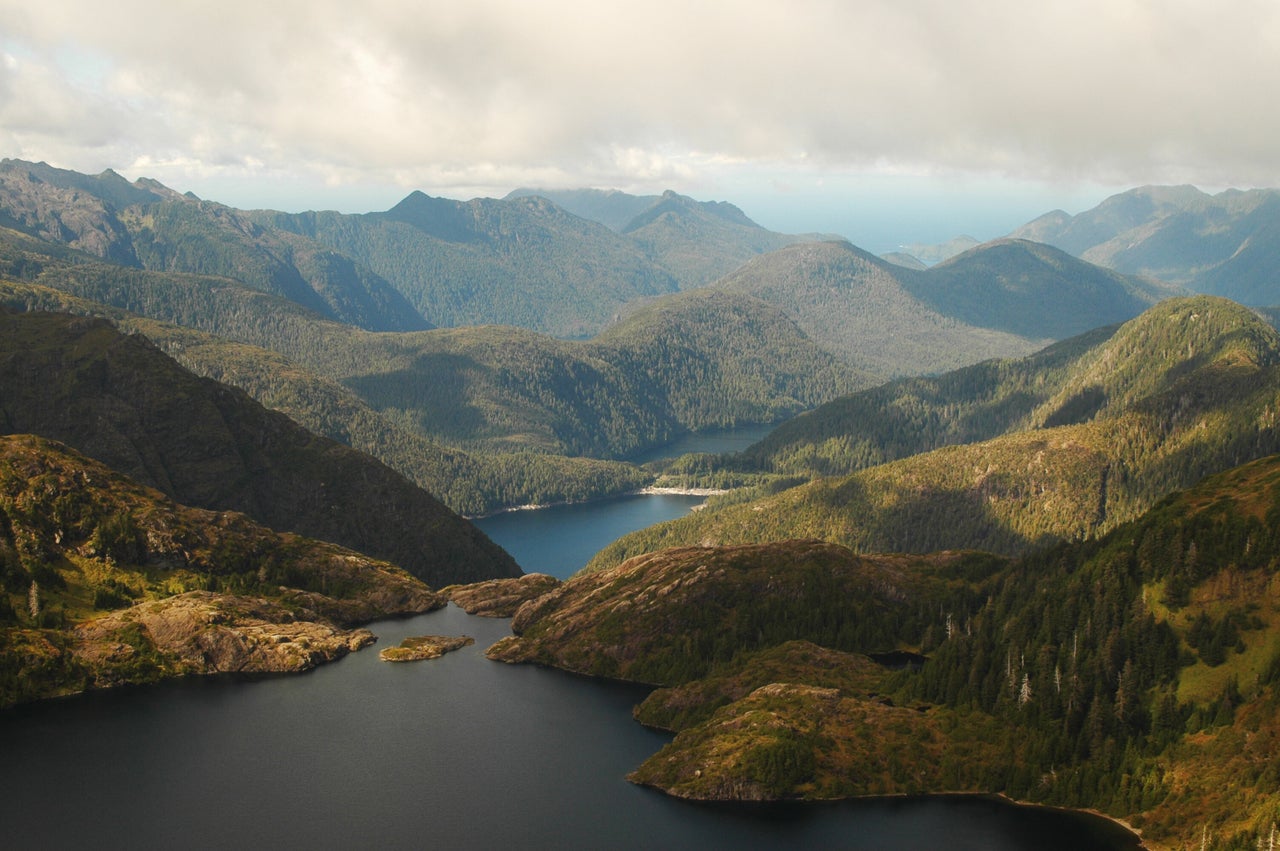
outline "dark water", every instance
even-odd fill
[[[1124,848],[1126,835],[1106,822],[1084,816],[1022,808],[983,798],[893,800],[810,806],[706,806],[680,802],[625,782],[623,776],[668,739],[631,721],[630,710],[644,691],[531,667],[512,667],[484,660],[481,650],[506,632],[507,622],[472,618],[452,608],[416,618],[373,625],[383,647],[415,633],[471,634],[478,644],[430,662],[390,665],[369,649],[306,675],[242,682],[224,680],[171,684],[65,700],[0,713],[0,846],[7,848],[713,848],[981,849],[985,850]]]
[[[578,571],[600,550],[624,534],[686,514],[705,498],[665,494],[629,496],[575,505],[562,505],[541,509],[507,512],[474,521],[491,539],[509,552],[526,572],[546,573],[564,579]]]
[[[630,712],[645,690],[531,667],[511,667],[483,659],[483,649],[508,632],[508,621],[472,618],[453,607],[429,615],[371,625],[383,647],[420,634],[473,635],[477,644],[430,662],[382,664],[373,648],[305,675],[254,680],[205,680],[91,695],[0,712],[0,848],[168,849],[173,848],[385,849],[600,848],[608,849],[831,848],[895,851],[934,848],[956,851],[1069,851],[1137,848],[1130,834],[1103,820],[1076,814],[1019,807],[985,797],[900,799],[817,805],[713,806],[686,803],[626,783],[624,776],[669,739],[632,722]],[[618,535],[687,512],[698,498],[656,496],[501,515],[480,524],[527,569],[567,576]]]

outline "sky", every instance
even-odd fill
[[[838,233],[873,251],[967,234],[987,240],[1054,208],[1080,213],[1114,193],[1139,185],[1192,183],[1207,191],[1280,185],[1280,4],[1274,0],[725,0],[446,0],[165,0],[0,0],[0,155],[93,173],[109,168],[242,208],[385,210],[414,189],[450,198],[500,197],[516,187],[613,188],[644,195],[670,189],[703,200],[731,200],[762,225],[780,231]]]

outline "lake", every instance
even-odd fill
[[[813,805],[696,805],[628,784],[625,775],[670,739],[633,722],[630,709],[646,694],[644,688],[590,680],[557,671],[489,662],[482,651],[508,632],[508,621],[469,617],[452,606],[426,615],[371,624],[383,648],[418,634],[472,635],[477,644],[432,661],[395,665],[381,662],[372,648],[304,675],[253,679],[215,678],[88,695],[0,711],[0,845],[11,848],[380,848],[525,848],[706,849],[836,848],[896,851],[924,848],[995,851],[1137,848],[1134,837],[1108,821],[1080,814],[1021,807],[984,797],[893,799]],[[696,498],[653,496],[498,515],[480,523],[528,569],[568,576],[604,545],[626,531],[688,511]]]
[[[0,835],[8,848],[450,848],[839,848],[887,851],[927,848],[994,851],[1136,847],[1125,832],[1099,818],[1019,807],[987,798],[898,799],[817,805],[711,806],[682,802],[625,782],[624,775],[669,739],[632,722],[630,712],[645,690],[542,669],[489,662],[482,650],[507,632],[507,620],[471,618],[453,607],[426,615],[371,625],[383,647],[417,634],[472,634],[477,644],[429,662],[393,665],[381,662],[372,648],[304,675],[243,681],[224,678],[106,692],[0,712]]]

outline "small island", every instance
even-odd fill
[[[460,649],[474,643],[474,638],[467,636],[452,637],[432,635],[405,638],[398,646],[382,649],[379,654],[381,661],[394,662],[407,662],[425,660],[438,658],[448,652]]]

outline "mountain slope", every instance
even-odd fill
[[[906,281],[909,292],[940,313],[976,327],[995,329],[1028,338],[1062,339],[1136,316],[1152,304],[1182,292],[1176,289],[1122,275],[1082,261],[1051,247],[1022,240],[998,240],[984,244],[948,260]]]
[[[123,337],[106,322],[51,314],[6,315],[0,315],[0,429],[7,433],[34,433],[57,439],[185,503],[198,507],[239,510],[271,526],[338,543],[398,564],[434,585],[517,574],[519,569],[505,552],[430,496],[375,460],[305,431],[282,414],[268,411],[240,392],[189,374],[140,336]]]
[[[743,504],[727,504],[621,539],[592,561],[593,568],[660,547],[704,541],[731,543],[810,537],[841,543],[860,551],[927,551],[970,546],[1012,554],[1046,542],[1097,535],[1141,513],[1171,490],[1190,485],[1203,476],[1280,449],[1280,437],[1272,427],[1280,401],[1280,335],[1246,309],[1225,300],[1204,296],[1165,301],[1077,356],[1042,403],[1010,396],[1026,413],[1008,418],[1013,432],[978,443],[947,446],[836,478],[826,479]],[[974,379],[999,380],[1000,370],[970,372]],[[946,416],[948,402],[941,400],[925,417]],[[868,461],[878,449],[873,442],[857,451]],[[989,387],[976,389],[975,398],[998,396]],[[914,404],[906,384],[899,386],[900,397]],[[1047,367],[1061,369],[1054,357],[1040,356]],[[793,456],[805,455],[794,445],[787,450]]]
[[[523,187],[516,189],[504,196],[504,200],[533,196],[543,197],[576,216],[598,222],[616,232],[621,232],[630,222],[660,199],[660,195],[636,196],[617,190],[586,189],[562,190]]]
[[[1174,187],[1146,186],[1110,197],[1094,208],[1072,217],[1058,210],[1015,230],[1013,236],[1048,243],[1089,261],[1125,273],[1157,277],[1195,291],[1221,295],[1248,305],[1265,306],[1280,303],[1280,290],[1271,271],[1280,252],[1280,190],[1229,190],[1211,196],[1189,186]]]
[[[0,269],[68,294],[165,322],[180,324],[242,344],[274,350],[322,380],[339,383],[398,430],[460,449],[507,453],[522,451],[615,458],[662,443],[686,431],[778,419],[871,383],[870,379],[822,352],[772,306],[736,296],[680,297],[664,309],[659,302],[636,315],[662,317],[660,322],[638,319],[595,341],[564,341],[516,328],[481,327],[406,334],[375,334],[326,320],[298,306],[222,279],[141,272],[48,251],[41,242],[0,230]],[[701,399],[688,381],[700,374],[729,380]],[[13,292],[16,304],[47,304],[47,297]],[[510,483],[513,467],[527,463],[511,458],[498,478]],[[251,392],[274,392],[267,374]],[[589,478],[617,478],[606,470],[581,471]],[[254,367],[227,371],[249,379]],[[544,482],[535,488],[545,496],[553,490]],[[504,488],[509,496],[519,495],[520,485]],[[546,480],[548,471],[529,470],[531,475]]]
[[[752,295],[783,308],[817,342],[863,369],[889,376],[940,372],[989,358],[1028,354],[1056,339],[1129,318],[1172,291],[1130,280],[1078,261],[1062,253],[1021,242],[989,243],[931,269],[918,271],[898,266],[841,241],[791,246],[756,259],[714,285],[715,289]]]
[[[635,196],[615,190],[545,190],[522,188],[509,193],[506,199],[540,195],[575,215],[599,222],[634,242],[650,260],[674,276],[682,290],[700,287],[728,274],[753,257],[798,242],[812,241],[812,237],[792,236],[769,231],[753,221],[734,205],[724,202],[700,202],[668,190],[659,196]]]
[[[349,259],[297,235],[255,225],[245,214],[222,205],[179,194],[154,181],[140,180],[132,185],[110,170],[96,177],[15,160],[0,161],[0,223],[48,241],[59,242],[112,262],[151,270],[227,276],[261,291],[284,297],[327,317],[378,330],[414,330],[430,327],[391,285]]]
[[[725,202],[702,202],[668,191],[624,226],[621,231],[638,245],[653,262],[670,272],[680,283],[682,290],[706,285],[730,273],[752,258],[803,240],[799,238],[771,232],[757,225],[738,208]]]
[[[351,216],[329,212],[292,215],[265,211],[252,214],[257,223],[303,235],[357,260],[392,283],[433,324],[444,327],[490,324],[514,325],[562,337],[585,337],[603,328],[622,305],[635,299],[677,291],[676,281],[654,266],[632,243],[600,224],[571,215],[543,198],[531,197],[502,201],[481,198],[462,203],[414,192],[386,212]]]

